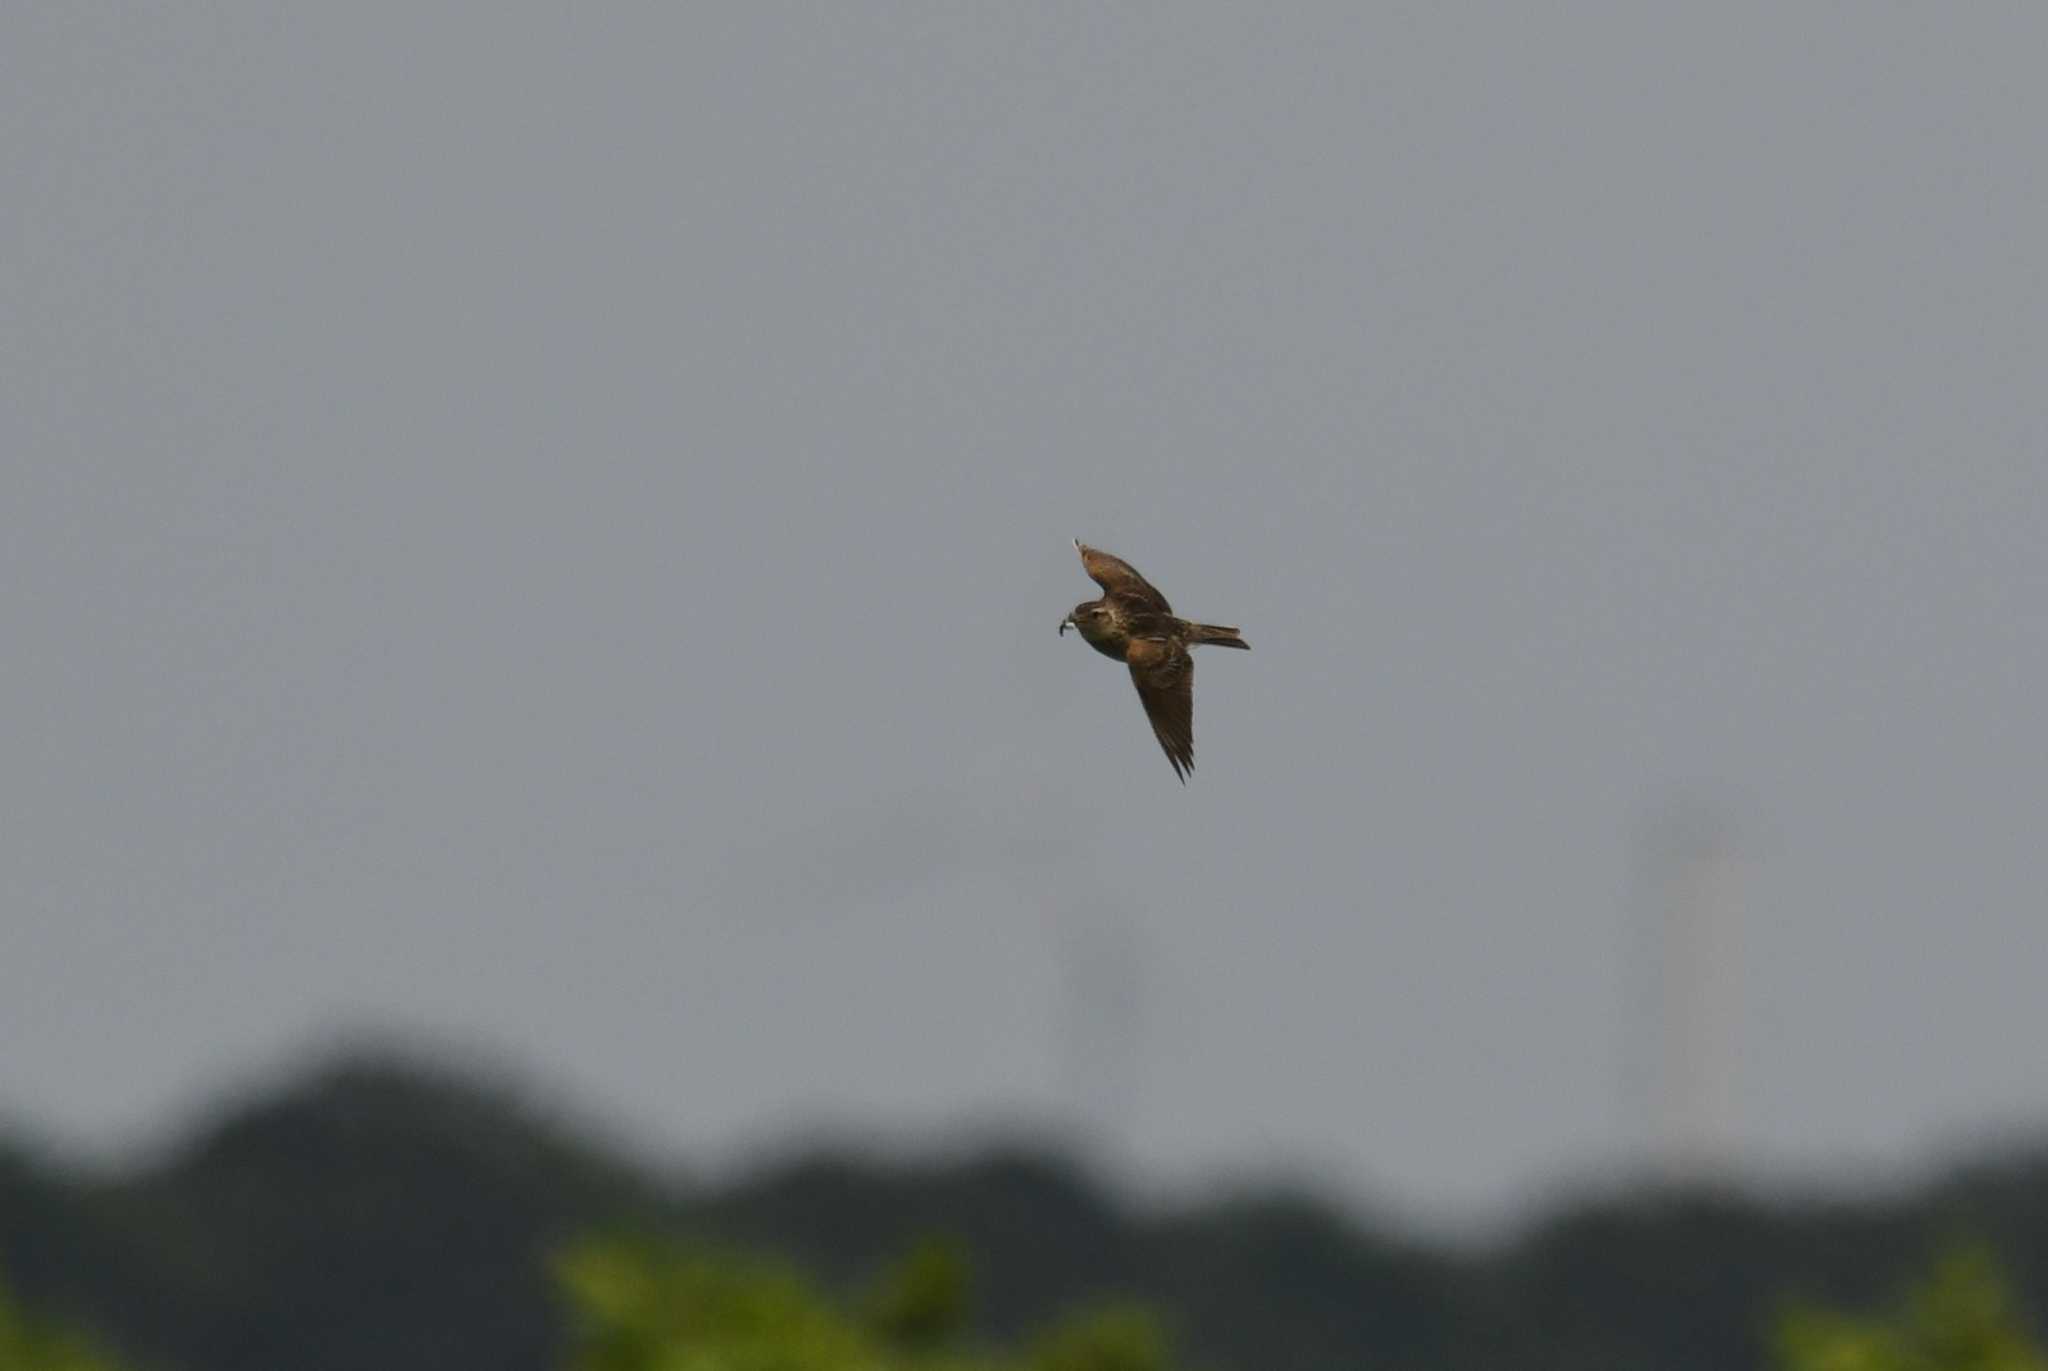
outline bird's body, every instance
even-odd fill
[[[1127,665],[1153,730],[1182,783],[1193,767],[1191,646],[1209,644],[1249,649],[1236,628],[1195,623],[1174,616],[1165,597],[1123,560],[1075,541],[1086,571],[1105,591],[1100,598],[1078,605],[1061,624],[1061,634],[1072,625],[1095,650]]]

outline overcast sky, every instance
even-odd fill
[[[1923,1164],[1988,1130],[2048,1122],[2048,823],[2048,87],[2040,6],[780,5],[19,6],[0,45],[0,935],[0,1116],[81,1147],[149,1140],[207,1100],[338,1031],[416,1032],[492,1050],[664,1156],[708,1160],[818,1126],[920,1139],[969,1123],[1090,1119],[1145,1180],[1304,1166],[1363,1201],[1429,1217],[1493,1211],[1628,1153],[1646,1124],[1628,1081],[1650,1032],[1640,871],[1668,806],[1720,815],[1726,955],[1702,1038],[1728,1067],[1723,1123],[1759,1173]],[[1200,655],[1195,777],[1177,785],[1121,672],[1054,627],[1092,589],[1068,544],[1076,534],[1131,559],[1188,614],[1242,626],[1254,651]]]

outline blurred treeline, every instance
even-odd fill
[[[1062,1156],[1031,1150],[921,1166],[824,1156],[786,1162],[726,1187],[698,1187],[629,1163],[506,1090],[389,1059],[356,1058],[232,1111],[155,1167],[120,1176],[71,1175],[21,1146],[0,1146],[0,1304],[0,1368],[108,1366],[60,1330],[85,1329],[106,1356],[156,1371],[425,1371],[842,1366],[1100,1371],[1175,1366],[1242,1371],[1348,1368],[1797,1368],[2042,1367],[2024,1313],[2048,1308],[2048,1150],[1960,1170],[1908,1196],[1855,1202],[1653,1190],[1564,1209],[1489,1251],[1450,1250],[1366,1225],[1303,1192],[1242,1193],[1168,1214],[1127,1207]],[[1939,1255],[1968,1241],[1998,1254],[2002,1277],[1974,1257],[1927,1274]],[[797,1346],[773,1331],[786,1325],[817,1341]],[[1877,1311],[1864,1322],[1819,1309]]]

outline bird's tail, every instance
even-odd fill
[[[1209,644],[1249,650],[1249,645],[1241,636],[1238,628],[1201,624],[1190,624],[1192,632],[1190,639],[1191,644]]]

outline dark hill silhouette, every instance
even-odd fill
[[[1155,1302],[1199,1364],[1262,1371],[1356,1367],[1539,1368],[1639,1365],[1681,1370],[1761,1365],[1765,1324],[1788,1294],[1860,1305],[1893,1292],[1957,1236],[1983,1237],[2002,1253],[2031,1309],[2048,1306],[2048,1150],[2019,1150],[1894,1200],[1768,1201],[1738,1194],[1647,1192],[1565,1208],[1494,1251],[1460,1254],[1367,1226],[1300,1191],[1241,1194],[1175,1213],[1151,1213],[1124,1205],[1071,1160],[1045,1150],[994,1151],[968,1160],[916,1165],[821,1154],[786,1162],[725,1188],[687,1191],[597,1144],[514,1090],[391,1056],[350,1057],[227,1111],[158,1166],[116,1176],[70,1176],[27,1148],[0,1146],[0,1274],[30,1307],[92,1327],[136,1363],[172,1371],[466,1371],[537,1371],[557,1365],[560,1329],[545,1262],[568,1238],[608,1225],[698,1233],[784,1253],[840,1285],[854,1286],[924,1235],[951,1234],[974,1256],[978,1321],[995,1334],[1035,1327],[1079,1300],[1120,1293]]]
[[[169,1368],[301,1368],[551,1365],[557,1335],[542,1256],[587,1227],[659,1212],[665,1201],[645,1177],[551,1124],[514,1094],[392,1058],[357,1058],[326,1069],[279,1095],[242,1104],[149,1172],[56,1190],[69,1205],[53,1203],[45,1176],[41,1225],[17,1224],[10,1204],[0,1255],[24,1299],[76,1313],[139,1363]],[[59,1268],[47,1258],[68,1236],[74,1252]]]

